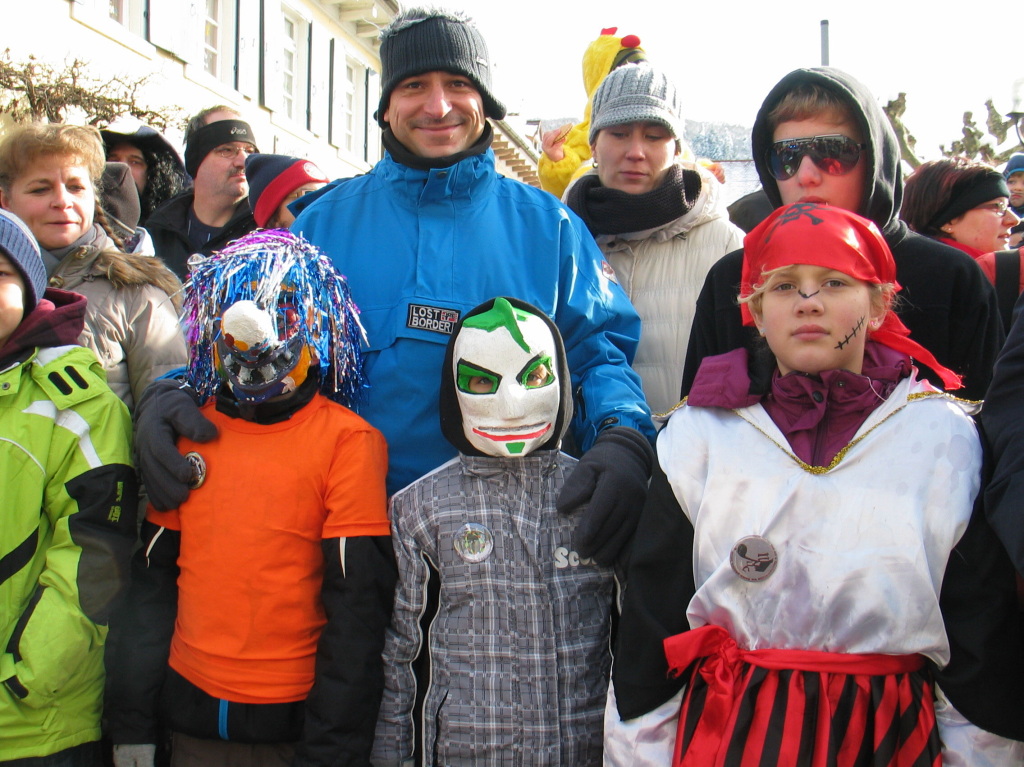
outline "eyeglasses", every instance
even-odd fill
[[[781,181],[787,180],[796,174],[804,156],[809,157],[818,169],[829,175],[840,176],[850,172],[857,165],[862,150],[867,149],[866,144],[856,142],[845,136],[837,134],[785,140],[773,143],[766,153],[766,160],[769,171],[774,178]]]
[[[991,202],[976,206],[975,209],[982,210],[988,210],[996,213],[1000,217],[1005,216],[1009,207],[1008,202],[1003,201],[1001,202]]]
[[[235,158],[239,152],[249,155],[256,153],[256,147],[248,143],[244,144],[225,144],[210,150],[213,155],[226,160]]]

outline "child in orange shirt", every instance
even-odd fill
[[[185,318],[192,356],[188,382],[205,398],[204,415],[218,427],[219,437],[203,445],[181,438],[178,448],[195,466],[194,491],[180,508],[167,512],[149,511],[136,564],[120,664],[109,702],[117,767],[153,765],[159,708],[172,735],[174,764],[366,764],[382,689],[381,651],[392,604],[395,574],[385,496],[386,448],[382,434],[330,396],[351,403],[361,386],[360,327],[344,280],[321,253],[297,236],[276,230],[253,233],[193,267],[186,291]]]

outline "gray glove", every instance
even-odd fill
[[[149,500],[158,511],[178,508],[188,497],[193,476],[193,465],[179,453],[176,446],[177,436],[184,436],[197,442],[208,442],[217,436],[217,428],[199,412],[199,404],[194,390],[174,379],[159,379],[150,384],[137,404],[135,415],[135,444],[138,463]]]
[[[154,767],[156,744],[120,744],[113,747],[113,757],[114,767]]]

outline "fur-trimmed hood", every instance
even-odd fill
[[[103,245],[85,245],[72,249],[58,264],[49,281],[50,286],[66,290],[73,290],[83,282],[103,278],[108,279],[115,288],[151,285],[161,290],[171,298],[176,310],[180,308],[181,294],[181,282],[158,258],[124,253],[117,250],[108,238]]]

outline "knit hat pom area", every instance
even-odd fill
[[[375,117],[382,128],[387,126],[382,117],[387,110],[392,90],[405,78],[433,71],[459,72],[469,78],[480,92],[486,116],[495,119],[504,119],[506,112],[505,106],[493,96],[491,89],[491,62],[486,42],[471,17],[462,12],[435,8],[412,8],[398,15],[393,22],[381,32],[382,94]]]
[[[604,128],[635,122],[654,122],[665,126],[675,139],[682,139],[684,132],[681,98],[675,86],[664,73],[644,61],[619,67],[611,72],[602,82],[593,97],[591,126],[589,140],[593,144],[599,131]]]
[[[300,187],[310,183],[326,183],[330,180],[323,171],[312,162],[298,157],[265,153],[257,153],[247,156],[245,163],[245,172],[249,187],[249,200],[257,226],[266,227],[287,196]]]

